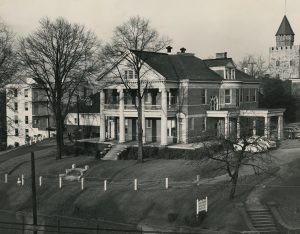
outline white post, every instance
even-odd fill
[[[137,179],[134,179],[134,190],[137,191]]]
[[[207,213],[208,210],[208,199],[206,195],[206,204],[205,209]]]
[[[24,175],[22,173],[21,178],[21,184],[23,187],[24,183]]]
[[[269,138],[270,134],[270,117],[266,116],[265,115],[265,119],[264,123],[265,121],[264,128],[265,126],[264,132],[264,136],[268,138]]]
[[[197,198],[196,203],[196,214],[198,217],[199,211],[199,200]]]
[[[200,175],[197,175],[197,182],[201,181],[200,180]]]
[[[42,176],[39,176],[39,185],[41,188],[42,184]]]
[[[76,168],[76,164],[72,164],[72,169],[75,169]]]
[[[104,180],[104,191],[108,190],[107,189],[107,180]]]
[[[84,178],[81,178],[81,190],[84,190]]]
[[[5,183],[8,183],[8,174],[5,174]]]
[[[166,178],[165,181],[165,186],[167,190],[168,188],[168,178]]]
[[[227,116],[223,119],[225,120],[224,123],[224,137],[226,140],[229,136],[229,117]]]
[[[62,186],[62,177],[63,176],[59,175],[59,187],[61,190]]]

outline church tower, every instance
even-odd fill
[[[269,72],[271,78],[279,78],[283,80],[294,79],[300,79],[300,45],[294,45],[294,33],[290,24],[285,14],[280,25],[275,36],[276,36],[276,47],[271,47],[269,50]]]
[[[285,14],[283,18],[283,19],[275,36],[276,36],[276,47],[293,46],[294,42],[294,33],[286,16]]]

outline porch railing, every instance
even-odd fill
[[[119,104],[105,104],[104,107],[106,109],[119,109]]]

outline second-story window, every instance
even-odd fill
[[[14,97],[18,97],[18,90],[16,89],[14,89]]]
[[[231,102],[231,90],[229,89],[225,89],[225,104],[230,104]]]
[[[19,136],[19,130],[17,129],[15,129],[15,136]]]
[[[145,95],[145,104],[152,104],[152,96],[150,92],[146,92]]]
[[[25,124],[28,124],[29,120],[28,122],[28,116],[25,116]]]
[[[29,93],[28,89],[25,89],[24,92],[24,96],[27,97],[28,97],[28,91]]]
[[[19,116],[15,115],[15,121],[14,119],[15,124],[18,124],[18,117]]]
[[[14,104],[14,110],[17,111],[18,111],[18,103],[16,101]]]
[[[124,78],[127,79],[135,79],[135,74],[133,70],[125,70],[124,73]]]
[[[28,111],[28,102],[25,102],[24,105],[25,111]]]
[[[201,89],[200,100],[201,104],[207,104],[207,89]]]

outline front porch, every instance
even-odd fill
[[[269,138],[275,138],[280,141],[283,137],[283,114],[286,109],[255,109],[253,110],[229,110],[207,111],[208,129],[214,133],[218,137],[223,137],[226,139],[230,137],[234,137],[239,138],[242,136],[249,136],[254,135],[265,136]]]

